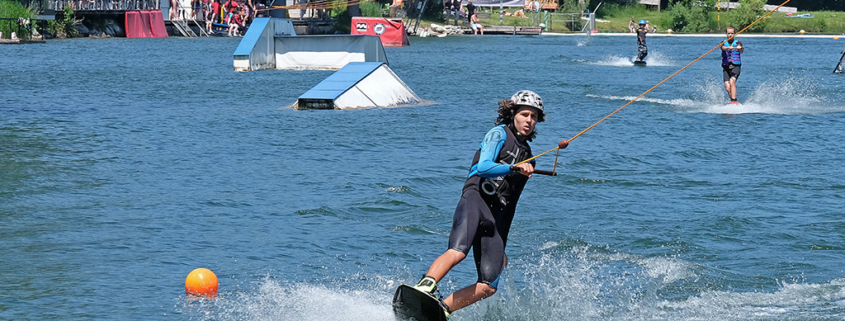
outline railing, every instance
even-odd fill
[[[570,31],[575,31],[584,30],[579,26],[580,18],[580,13],[549,13],[549,17],[547,25],[547,29],[551,30],[552,26],[558,23],[568,24]]]
[[[52,9],[58,11],[64,10],[64,8],[69,7],[75,10],[101,11],[114,10],[149,10],[160,9],[159,4],[157,0],[52,0],[48,2],[48,9]]]
[[[0,39],[12,39],[12,32],[14,32],[17,39],[26,40],[31,40],[32,34],[31,29],[36,21],[35,20],[27,21],[29,24],[22,25],[19,19],[21,18],[0,18],[0,23],[2,23],[5,28],[0,28],[0,32],[3,35],[0,35]]]

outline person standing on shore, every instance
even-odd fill
[[[726,28],[726,34],[727,38],[721,46],[722,54],[722,58],[723,78],[725,87],[730,99],[730,104],[739,104],[737,97],[736,81],[740,75],[741,69],[741,55],[744,51],[744,46],[735,37],[735,28],[731,26]]]
[[[636,23],[634,17],[631,17],[631,19],[629,23],[629,27],[630,33],[634,33],[636,29]]]
[[[461,8],[462,10],[462,4],[461,0],[453,0],[452,5],[452,13],[454,17],[454,22],[456,26],[458,25],[458,21],[459,19],[463,20],[464,19],[460,17],[462,13]]]
[[[444,10],[445,20],[445,24],[448,25],[451,13],[452,13],[452,1],[450,0],[445,0],[443,4]]]
[[[466,13],[470,23],[474,22],[472,20],[473,15],[476,13],[476,9],[477,7],[473,4],[472,0],[468,0],[468,4],[466,6]]]
[[[649,31],[648,21],[644,20],[639,20],[639,29],[636,30],[637,35],[638,53],[637,58],[635,62],[642,62],[647,55],[648,55],[648,51],[646,43],[646,35]]]

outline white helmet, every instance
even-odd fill
[[[539,109],[541,113],[544,113],[544,106],[542,98],[534,92],[529,90],[521,90],[512,96],[510,100],[512,101],[514,105],[526,106],[533,107]]]

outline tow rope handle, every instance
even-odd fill
[[[545,175],[550,176],[557,176],[557,173],[553,171],[538,170],[536,169],[532,172],[535,174]],[[521,172],[519,171],[518,171],[516,166],[512,166],[511,165],[510,170],[516,172]]]

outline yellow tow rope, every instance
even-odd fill
[[[722,46],[722,41],[719,44],[674,73],[638,96],[598,121],[577,134],[568,140],[563,141],[556,147],[552,149],[515,164],[513,166],[519,165],[533,160],[539,157],[547,154],[553,151],[559,150],[566,147],[571,141],[580,136],[632,103],[642,97],[667,81],[696,62],[717,49]],[[770,15],[792,0],[787,0],[780,5],[759,18],[738,32],[733,36],[726,40],[729,41],[763,19]],[[556,155],[555,164],[556,169],[557,157]]]

